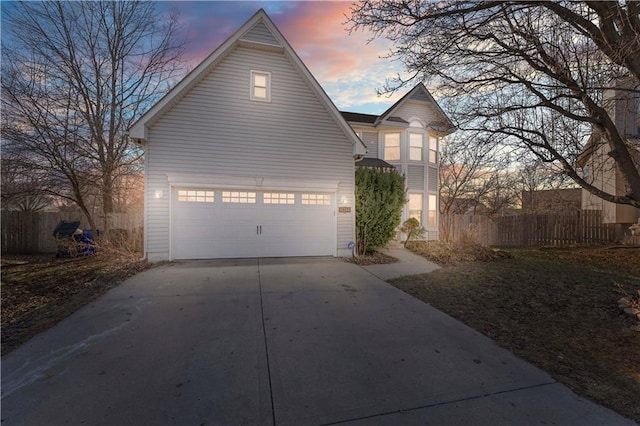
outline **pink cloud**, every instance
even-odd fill
[[[334,80],[349,74],[357,73],[359,69],[367,68],[373,63],[379,61],[379,57],[387,53],[389,47],[383,40],[377,40],[371,43],[367,43],[370,35],[359,32],[349,34],[345,23],[350,12],[351,2],[306,2],[297,4],[295,10],[285,16],[276,16],[276,23],[305,63],[319,79]]]
[[[399,63],[380,58],[387,54],[391,45],[387,40],[377,39],[369,43],[370,34],[359,32],[349,33],[345,24],[350,13],[351,2],[296,2],[270,2],[258,3],[242,2],[192,2],[158,3],[162,7],[176,7],[181,13],[181,18],[186,38],[190,41],[186,57],[193,68],[222,43],[262,6],[327,93],[339,108],[365,112],[383,112],[397,97],[377,96],[376,90],[384,86],[386,79],[397,76]]]

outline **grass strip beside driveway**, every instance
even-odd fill
[[[3,256],[1,266],[1,333],[2,355],[6,354],[37,334],[51,327],[77,310],[133,275],[149,267],[148,263],[140,260],[141,253],[108,253],[102,252],[92,256],[83,256],[66,259],[59,259],[50,254],[42,255]]]
[[[637,319],[622,314],[616,302],[621,296],[618,286],[634,296],[640,288],[640,249],[606,250],[601,248],[531,249],[507,249],[512,258],[502,256],[494,261],[453,263],[430,274],[406,277],[391,281],[392,285],[445,312],[492,338],[499,344],[546,371],[576,392],[640,422],[640,332],[636,331],[640,323]]]

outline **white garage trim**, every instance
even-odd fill
[[[196,175],[172,174],[167,174],[168,183],[173,187],[208,188],[235,189],[241,189],[262,191],[267,190],[276,190],[300,192],[308,191],[313,192],[337,192],[340,181],[323,180],[317,179],[294,179],[283,177],[236,176]]]

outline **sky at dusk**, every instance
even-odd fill
[[[193,68],[232,34],[260,8],[264,9],[339,109],[349,111],[376,114],[381,113],[394,103],[404,92],[390,96],[377,96],[376,89],[381,89],[386,80],[394,77],[403,70],[402,64],[381,57],[387,55],[391,46],[387,40],[379,39],[366,43],[372,35],[361,32],[349,34],[345,22],[350,12],[351,2],[333,1],[303,2],[289,1],[279,2],[219,1],[168,1],[158,3],[159,12],[168,12],[172,9],[178,10],[184,35],[188,41],[186,56]]]
[[[377,89],[382,89],[386,81],[403,73],[404,67],[400,62],[385,58],[393,45],[386,39],[371,40],[371,34],[360,31],[350,34],[346,23],[353,1],[156,1],[158,13],[168,16],[171,11],[177,10],[183,38],[187,41],[185,57],[192,70],[259,10],[263,8],[332,100],[340,110],[376,114],[382,113],[406,92],[377,96]],[[3,42],[10,42],[6,28],[3,13],[2,30]],[[0,11],[18,4],[0,0]]]

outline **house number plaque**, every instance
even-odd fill
[[[338,210],[339,213],[350,213],[351,211],[351,207],[339,207]]]

